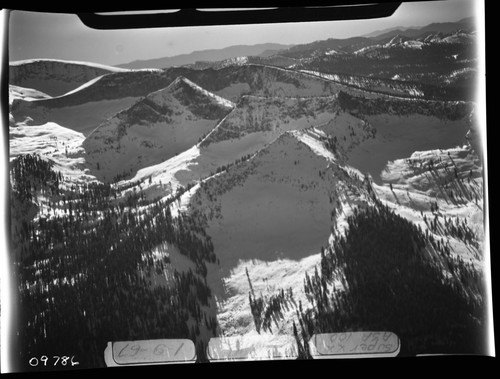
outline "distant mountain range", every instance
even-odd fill
[[[382,40],[387,38],[391,38],[398,34],[413,38],[420,37],[425,34],[432,33],[450,33],[455,31],[458,29],[469,31],[473,30],[475,27],[473,18],[465,18],[455,22],[433,23],[423,27],[407,27],[399,26],[392,28],[376,31],[363,36],[377,40]]]
[[[331,49],[344,48],[354,50],[387,40],[388,41],[397,35],[413,38],[418,38],[431,33],[450,33],[459,29],[470,31],[475,28],[473,18],[465,18],[455,22],[433,23],[423,27],[405,27],[401,26],[375,31],[363,36],[340,39],[331,38],[298,45],[290,45],[274,43],[268,43],[252,45],[237,45],[219,49],[209,49],[168,57],[145,60],[137,60],[115,66],[129,69],[158,68],[162,69],[177,66],[191,65],[197,63],[216,62],[239,57],[255,57],[268,58],[280,54],[290,57],[299,55],[303,52],[308,53],[328,45]]]
[[[263,43],[265,44],[247,45],[237,45],[219,49],[210,49],[192,52],[192,53],[178,55],[170,57],[166,57],[147,60],[138,60],[116,66],[130,69],[151,68],[168,68],[174,66],[179,66],[194,63],[198,61],[208,61],[212,62],[242,56],[269,56],[274,54],[278,51],[291,47],[293,45],[288,45],[273,43]]]

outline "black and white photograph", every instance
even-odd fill
[[[5,47],[3,121],[5,194],[1,261],[2,373],[41,372],[147,366],[226,365],[267,361],[383,359],[436,356],[495,356],[493,333],[486,126],[484,0],[441,0],[299,8],[181,9],[82,14],[19,9],[2,9]],[[294,14],[305,19],[278,19],[281,14]],[[126,24],[131,20],[147,20],[141,25]],[[159,26],[146,21],[170,20]]]

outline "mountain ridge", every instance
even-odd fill
[[[150,93],[99,125],[85,140],[83,145],[88,155],[87,161],[97,177],[108,182],[133,175],[141,168],[159,163],[168,159],[192,146],[205,134],[212,130],[220,120],[233,109],[234,104],[229,101],[207,91],[183,77],[178,77],[166,87]]]
[[[198,61],[213,61],[225,59],[235,58],[239,56],[269,54],[289,47],[290,45],[275,43],[262,43],[264,44],[246,45],[236,45],[218,49],[210,49],[200,50],[189,53],[166,57],[156,58],[152,59],[138,60],[126,63],[115,65],[117,67],[133,69],[142,68],[157,68],[164,69],[169,67],[196,63]]]
[[[25,60],[9,62],[9,83],[15,85],[22,87],[32,88],[48,94],[53,97],[56,96],[61,96],[95,78],[109,73],[118,72],[126,72],[130,70],[121,68],[89,62],[75,61],[52,59],[29,59]]]
[[[394,35],[399,34],[409,38],[421,38],[428,34],[435,33],[451,33],[459,29],[462,29],[470,31],[475,30],[474,18],[470,17],[458,20],[454,22],[437,23],[433,23],[420,27],[413,27],[405,28],[400,26],[384,31],[384,30],[376,32],[377,34],[370,33],[371,37],[372,38],[378,41],[393,37]]]

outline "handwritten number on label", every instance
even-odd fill
[[[164,344],[159,344],[154,348],[153,353],[155,355],[160,356],[164,354],[166,349],[166,351],[168,356],[170,356],[169,350],[167,346]],[[183,347],[184,346],[184,342],[182,342],[175,352],[174,354],[174,358],[176,356]]]
[[[130,345],[128,344],[127,344],[119,351],[118,356],[119,357],[121,357],[125,355],[124,353],[122,356],[123,351]]]
[[[53,367],[59,365],[66,366],[70,363],[72,367],[73,366],[79,365],[79,362],[74,360],[74,356],[52,356],[52,360],[50,360],[48,356],[44,355],[43,355],[39,357],[41,358],[34,357],[30,358],[29,362],[30,366],[35,367],[37,367],[42,361],[44,367],[52,364]]]
[[[181,350],[184,345],[184,342],[183,342],[176,351],[174,355],[175,356],[177,356],[178,352]]]
[[[164,348],[167,346],[164,344],[158,344],[153,351],[153,354],[158,355],[163,355],[164,351]]]
[[[347,332],[345,333],[335,333],[320,335],[315,335],[314,339],[314,343],[319,350],[320,355],[355,353],[391,353],[396,351],[397,347],[394,343],[394,334],[389,332]]]
[[[141,352],[147,350],[142,348],[141,347],[141,346],[137,344],[135,345],[134,345],[129,349],[133,351],[133,354],[131,356],[133,357],[140,353]]]

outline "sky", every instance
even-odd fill
[[[76,15],[71,14],[26,12],[13,10],[10,14],[9,25],[9,61],[39,58],[46,58],[83,61],[112,65],[127,63],[136,60],[150,59],[184,54],[199,50],[227,47],[233,45],[251,45],[269,42],[287,44],[300,44],[330,38],[344,38],[366,34],[373,31],[398,26],[423,26],[435,22],[457,21],[462,18],[472,16],[478,0],[446,0],[403,3],[393,16],[384,19],[352,21],[245,25],[228,26],[189,27],[125,30],[94,30],[83,25]]]

